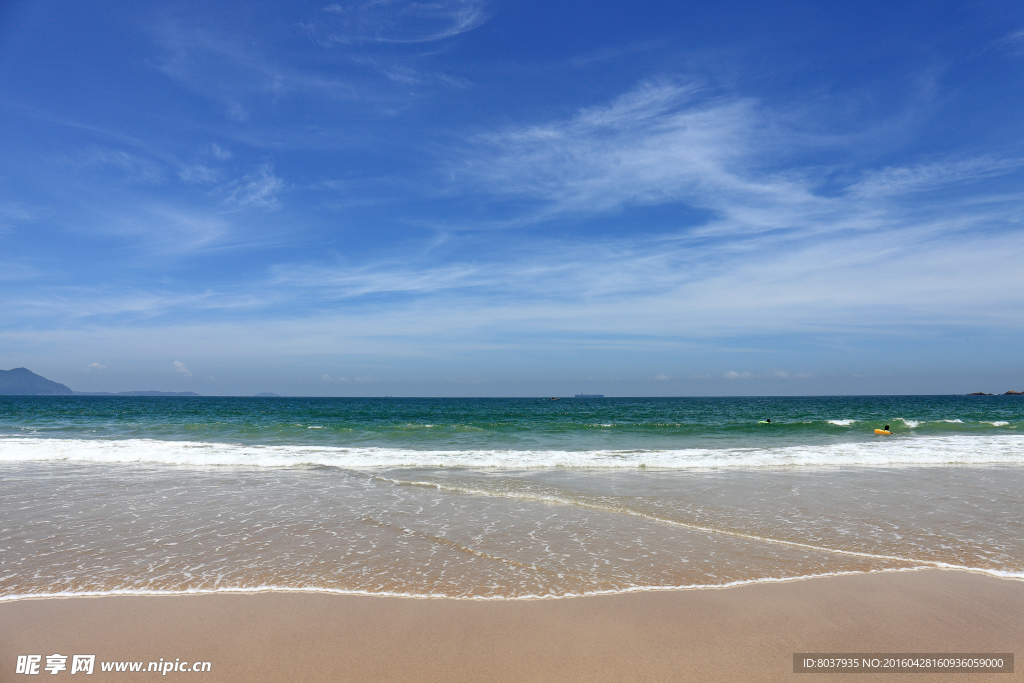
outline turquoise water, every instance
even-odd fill
[[[900,436],[992,435],[1019,434],[1024,426],[1024,397],[884,396],[880,397],[735,398],[476,399],[393,399],[49,397],[0,397],[0,438],[22,436],[54,438],[113,439],[160,439],[234,443],[247,445],[368,446],[419,449],[537,449],[541,450],[648,449],[719,447],[731,448],[875,441],[874,429],[889,424]],[[772,425],[758,424],[771,418]]]
[[[1024,573],[1024,397],[887,397],[782,398],[390,399],[67,397],[0,397],[0,600],[34,595],[277,589],[501,599],[724,585],[837,573],[947,567],[1020,580]],[[895,435],[877,437],[873,430],[888,423]]]

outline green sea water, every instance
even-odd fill
[[[320,398],[0,397],[0,437],[103,439],[145,439],[285,446],[368,446],[431,450],[476,449],[586,450],[600,449],[732,448],[872,441],[875,429],[889,424],[897,435],[909,437],[1018,434],[1024,427],[1024,396],[859,396],[855,397],[633,398],[574,399],[524,398],[506,399]]]

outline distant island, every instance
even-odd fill
[[[200,396],[194,392],[135,391],[113,392],[77,392],[64,385],[45,378],[23,367],[10,370],[0,370],[0,395],[70,395],[93,396],[164,396],[179,397]]]
[[[281,397],[280,395],[275,393],[269,392],[263,392],[255,395],[255,397],[271,397],[276,398]]]
[[[179,397],[200,396],[200,394],[193,392],[173,392],[149,390],[147,391],[134,391],[112,392],[81,392],[75,391],[72,395],[89,396],[166,396]]]
[[[982,392],[972,392],[966,395],[970,396],[993,396],[997,394]],[[1007,390],[1003,395],[1024,395],[1024,391]]]
[[[22,367],[6,371],[0,370],[0,395],[70,395],[74,393],[69,387],[42,377]]]

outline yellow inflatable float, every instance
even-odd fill
[[[888,430],[882,429],[875,429],[874,432],[877,435],[892,435],[892,432]]]

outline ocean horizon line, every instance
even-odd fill
[[[1023,392],[987,393],[861,393],[783,394],[715,394],[636,395],[577,396],[573,395],[553,396],[547,394],[523,395],[326,395],[280,394],[276,395],[258,394],[200,394],[193,392],[167,392],[155,391],[75,392],[71,394],[0,394],[0,398],[16,397],[21,398],[127,398],[191,399],[202,398],[325,399],[406,399],[423,400],[446,399],[484,399],[505,400],[509,399],[552,400],[576,399],[583,400],[616,399],[718,399],[737,398],[741,399],[772,398],[798,399],[803,398],[863,398],[882,397],[887,398],[914,397],[963,397],[967,396],[986,397],[1020,396]]]

